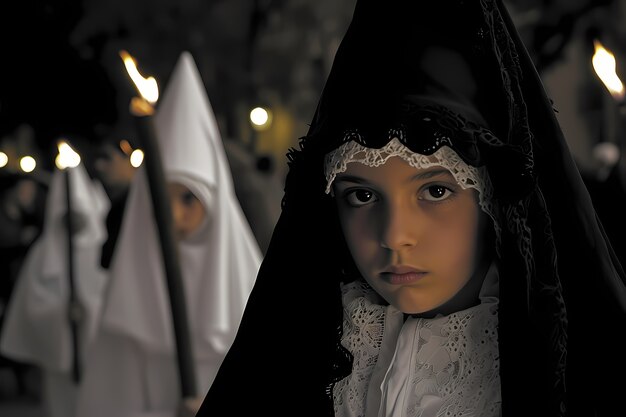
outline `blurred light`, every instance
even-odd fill
[[[600,41],[594,40],[594,54],[592,58],[592,62],[595,72],[614,98],[620,100],[624,98],[624,87],[622,82],[616,72],[616,61],[614,56],[611,52],[604,48]]]
[[[28,173],[33,171],[37,165],[35,160],[33,157],[29,156],[25,156],[21,158],[19,163],[20,167],[23,171]]]
[[[136,149],[131,153],[130,158],[130,162],[133,167],[138,168],[142,163],[144,158],[144,154],[142,150],[140,149]]]
[[[119,143],[119,146],[122,151],[127,155],[129,155],[131,154],[133,150],[131,145],[130,144],[126,139],[122,139]]]
[[[0,168],[5,167],[8,163],[8,155],[5,153],[1,151],[0,152]]]
[[[599,162],[604,166],[613,167],[619,161],[620,155],[620,150],[618,146],[614,143],[608,142],[601,142],[593,147],[592,154],[595,160]]]
[[[249,116],[253,126],[262,128],[269,127],[271,121],[270,118],[270,114],[268,110],[262,107],[257,107],[252,109]]]
[[[157,102],[159,95],[158,86],[154,77],[144,78],[139,72],[136,65],[136,60],[126,51],[123,50],[119,52],[120,57],[122,58],[128,73],[142,97],[151,104],[153,104]]]
[[[64,141],[60,141],[57,145],[59,152],[55,160],[56,167],[60,169],[71,168],[75,167],[79,165],[81,161],[80,155],[73,150],[71,146]]]

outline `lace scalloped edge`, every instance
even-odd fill
[[[500,238],[500,228],[492,201],[493,193],[493,187],[485,166],[477,167],[466,164],[455,151],[446,145],[440,147],[437,151],[430,155],[423,155],[412,151],[395,137],[383,147],[379,149],[365,147],[353,140],[343,144],[335,150],[327,154],[325,158],[325,176],[327,183],[325,191],[327,195],[331,190],[332,184],[338,174],[346,171],[348,163],[358,162],[370,167],[377,167],[386,163],[389,158],[396,156],[401,158],[411,166],[418,169],[424,169],[434,166],[440,166],[448,170],[463,189],[473,188],[479,192],[479,205],[484,212],[490,216],[493,221],[497,237]]]

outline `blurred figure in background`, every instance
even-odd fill
[[[66,188],[65,172],[58,170],[53,175],[45,207],[46,211],[43,231],[30,248],[20,271],[8,305],[0,339],[0,352],[13,360],[35,365],[42,370],[43,381],[42,389],[44,409],[47,417],[73,417],[76,388],[79,383],[84,347],[93,334],[107,277],[99,263],[102,244],[106,236],[104,217],[108,209],[109,201],[101,185],[90,178],[82,164],[69,170],[70,190]],[[69,191],[72,205],[69,213],[72,222],[73,268],[74,287],[77,304],[70,305],[71,290],[68,245],[68,205],[66,196]],[[70,323],[70,313],[77,321],[77,327],[73,329]]]
[[[2,271],[0,286],[2,290],[0,305],[0,313],[7,301],[26,252],[34,240],[40,235],[43,225],[43,211],[47,190],[47,184],[42,183],[37,177],[26,173],[8,173],[0,172],[0,246]]]
[[[271,238],[274,227],[280,214],[282,194],[282,186],[273,174],[273,161],[270,156],[257,156],[248,150],[245,145],[235,139],[224,139],[224,146],[233,177],[234,190],[262,252],[265,254]]]
[[[261,261],[261,252],[236,198],[229,167],[218,128],[200,76],[191,55],[185,52],[180,57],[160,102],[154,121],[170,198],[188,318],[198,398],[182,398],[177,366],[176,349],[162,257],[145,170],[140,167],[132,182],[119,236],[109,270],[110,283],[97,336],[89,351],[84,383],[79,394],[77,417],[169,416],[193,414],[210,385],[234,337]]]
[[[39,150],[35,143],[35,130],[28,122],[17,122],[14,127],[3,126],[6,130],[0,140],[0,208],[0,333],[7,306],[24,259],[31,245],[40,234],[43,227],[45,201],[48,190],[49,173],[43,168]],[[0,367],[9,369],[13,378],[9,386],[15,387],[17,396],[39,396],[39,370],[34,365],[12,360],[0,353]],[[20,158],[30,155],[38,166],[31,172],[25,172],[20,165]]]
[[[117,241],[130,186],[137,168],[130,164],[130,154],[133,148],[130,140],[131,136],[127,129],[120,128],[107,132],[101,132],[103,138],[97,147],[94,157],[94,174],[102,183],[111,202],[110,209],[106,217],[107,239],[104,244],[101,259],[102,268],[109,268],[115,245]]]
[[[594,169],[582,172],[584,180],[604,229],[621,264],[622,268],[626,267],[626,156],[624,152],[624,145],[611,142],[600,142],[593,147],[592,153],[595,164]]]
[[[5,300],[19,269],[26,251],[30,245],[41,232],[43,226],[44,208],[48,182],[48,173],[41,168],[42,163],[39,149],[35,145],[34,137],[35,133],[33,127],[27,123],[21,123],[0,138],[0,151],[4,156],[0,162],[0,252],[2,268],[1,276],[2,300]],[[35,164],[39,163],[32,172],[26,172],[20,165],[20,159],[30,155]]]
[[[25,257],[33,241],[40,235],[43,225],[43,211],[48,186],[35,177],[29,174],[7,173],[0,169],[0,334],[1,334],[8,304]],[[31,364],[16,361],[0,352],[0,367],[9,369],[12,375],[11,387],[15,387],[15,392],[18,397],[26,396],[38,398],[40,393],[39,388],[40,377],[38,368]]]

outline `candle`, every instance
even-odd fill
[[[154,107],[158,99],[158,87],[156,81],[153,77],[145,78],[137,71],[135,60],[125,51],[120,52],[128,73],[141,95],[132,98],[130,105],[130,111],[134,118],[143,150],[145,166],[156,224],[158,230],[165,271],[166,282],[171,309],[174,331],[182,398],[196,396],[196,381],[194,373],[185,298],[173,225],[173,221],[164,172],[161,163],[160,151],[152,118]]]
[[[598,41],[594,39],[594,54],[592,60],[593,67],[602,82],[616,101],[623,101],[625,94],[624,86],[616,72],[616,61],[614,55],[608,50]]]
[[[72,211],[71,182],[71,178],[70,170],[75,167],[80,163],[80,157],[65,141],[60,141],[57,146],[59,151],[56,162],[57,167],[63,171],[65,183],[66,195],[66,216],[65,216],[67,235],[68,273],[69,296],[68,303],[68,317],[71,335],[72,355],[72,378],[75,383],[80,383],[81,373],[79,337],[79,327],[84,316],[82,307],[76,293],[75,284],[74,252],[73,241],[73,235],[75,227]]]
[[[609,94],[605,94],[604,99],[606,133],[603,140],[612,144],[619,150],[619,153],[623,153],[622,145],[623,139],[621,136],[623,133],[624,116],[626,116],[626,104],[624,100],[626,92],[623,84],[616,71],[616,62],[614,54],[605,48],[598,40],[594,40],[594,54],[592,59],[592,63],[595,71]],[[599,175],[606,177],[613,166],[605,167],[606,172]],[[617,157],[617,160],[622,159],[623,155]]]

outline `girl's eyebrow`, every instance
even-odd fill
[[[450,176],[452,175],[449,170],[443,168],[439,169],[436,169],[420,172],[416,174],[409,178],[409,182],[419,180],[424,180],[443,175]],[[348,182],[361,184],[370,182],[368,180],[358,176],[345,174],[338,174],[334,182],[336,183],[343,182]]]
[[[443,168],[438,168],[440,169],[435,169],[421,172],[411,177],[411,181],[429,179],[434,177],[443,175],[452,176],[451,172],[447,169]]]
[[[335,185],[337,183],[343,182],[360,183],[367,183],[368,181],[360,177],[352,175],[348,175],[341,174],[337,175],[334,181]]]

